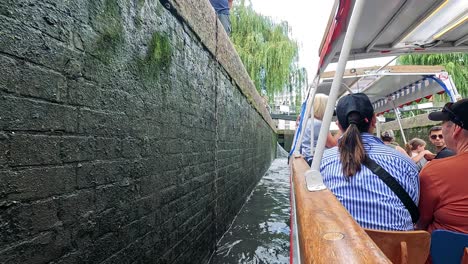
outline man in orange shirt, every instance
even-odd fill
[[[421,229],[426,229],[430,232],[436,229],[444,229],[468,234],[468,99],[464,99],[454,103],[447,103],[440,112],[434,112],[429,115],[429,119],[435,121],[442,121],[442,133],[448,148],[455,150],[456,155],[442,159],[436,159],[427,164],[422,170],[420,174],[420,201],[419,199],[420,219],[417,226]]]

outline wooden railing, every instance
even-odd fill
[[[292,157],[290,161],[293,178],[294,193],[296,209],[296,217],[299,241],[300,258],[302,263],[391,263],[389,260],[366,233],[355,221],[329,189],[313,192],[307,191],[304,173],[310,168],[302,157]]]

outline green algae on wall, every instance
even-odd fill
[[[96,13],[94,20],[96,29],[100,34],[96,42],[95,53],[100,60],[106,64],[110,64],[110,63],[117,52],[119,47],[124,41],[124,33],[121,10],[117,0],[105,0],[103,9],[95,5],[98,3],[91,4],[91,13]]]
[[[164,67],[171,63],[171,48],[169,38],[166,36],[164,36],[157,32],[155,32],[152,36],[148,51],[147,58],[146,58],[149,63],[160,67]]]
[[[145,80],[153,80],[158,79],[159,73],[168,69],[172,59],[172,51],[170,42],[168,37],[158,32],[154,32],[152,36],[148,46],[149,47],[145,58],[138,61],[138,68],[142,73]]]

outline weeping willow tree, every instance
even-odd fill
[[[250,4],[246,5],[245,0],[241,0],[239,4],[235,5],[231,13],[232,31],[231,39],[250,77],[253,81],[258,92],[262,94],[266,94],[269,98],[270,103],[273,102],[275,95],[287,91],[291,92],[295,91],[299,98],[301,89],[307,83],[305,69],[298,66],[298,47],[297,43],[288,37],[289,27],[286,22],[276,23],[271,19],[265,16],[260,15],[253,10]],[[298,99],[292,97],[290,101],[294,104]]]
[[[448,53],[446,54],[425,54],[407,55],[399,57],[397,63],[404,65],[440,65],[444,66],[447,71],[451,76],[459,92],[462,96],[464,98],[468,97],[468,53]],[[439,96],[434,99],[437,101],[446,101],[445,95],[441,97]]]

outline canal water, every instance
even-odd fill
[[[287,162],[287,158],[278,158],[273,161],[271,166],[265,175],[260,181],[229,229],[218,244],[218,248],[212,257],[211,264],[232,263],[253,263],[258,264],[289,263],[290,229],[290,192],[289,169]]]

